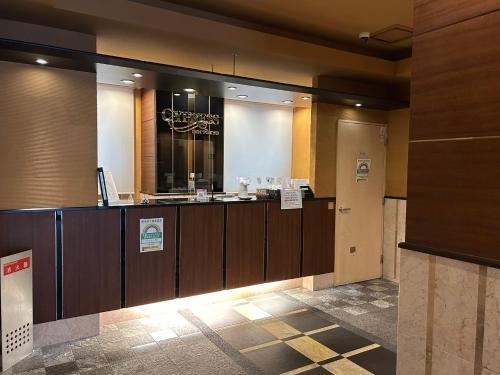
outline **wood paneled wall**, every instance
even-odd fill
[[[30,208],[39,207],[90,206],[96,204],[97,196],[96,168],[97,162],[97,125],[96,74],[1,61],[0,68],[2,75],[2,83],[0,88],[0,174],[2,181],[0,188],[0,209]]]
[[[414,38],[409,163],[407,221],[406,241],[411,244],[428,247],[462,255],[500,261],[500,244],[498,216],[500,181],[498,166],[500,159],[500,45],[496,41],[500,28],[500,0],[416,0],[415,5],[415,29],[418,35]]]
[[[157,142],[156,137],[156,115],[155,111],[156,105],[155,90],[142,90],[142,99],[141,116],[142,120],[141,129],[141,192],[155,193],[157,188],[156,171],[156,146]]]

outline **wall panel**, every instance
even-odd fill
[[[97,197],[97,182],[96,177],[97,153],[96,74],[7,62],[1,61],[0,68],[3,77],[0,92],[0,173],[4,181],[0,186],[0,209],[44,207],[86,206],[95,205]]]
[[[413,44],[411,119],[410,140],[479,136],[500,135],[500,108],[498,104],[500,100],[500,43],[493,42],[500,31],[500,11],[416,37]]]

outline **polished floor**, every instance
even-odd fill
[[[395,350],[398,288],[396,284],[383,280],[373,280],[366,282],[314,292],[298,289],[264,294],[246,298],[150,313],[125,313],[109,314],[104,317],[104,324],[98,337],[41,349],[5,373],[24,374],[278,374],[374,374],[388,375],[395,374],[396,358]]]

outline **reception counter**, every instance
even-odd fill
[[[126,205],[122,206],[0,211],[0,256],[10,255],[26,249],[33,249],[34,307],[34,322],[39,323],[69,318],[217,291],[282,280],[334,272],[334,241],[335,219],[334,198],[304,199],[303,209],[282,210],[279,201],[244,201],[232,200],[209,202],[169,201],[154,201],[147,205]],[[140,219],[163,218],[163,251],[140,253]]]

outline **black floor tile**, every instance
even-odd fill
[[[244,353],[245,357],[246,357],[267,374],[279,374],[311,364],[313,362],[284,343],[280,343],[250,352]]]
[[[46,375],[59,375],[74,374],[78,374],[79,369],[76,363],[77,362],[67,362],[60,364],[56,365],[45,368],[45,371]]]
[[[384,348],[380,347],[375,349],[349,357],[349,360],[366,369],[376,375],[396,375],[396,354]]]
[[[284,314],[301,309],[301,306],[297,303],[288,300],[282,297],[276,297],[278,298],[273,298],[261,301],[256,301],[252,303],[269,314],[273,315],[277,315]]]
[[[310,336],[310,337],[340,354],[346,353],[350,351],[364,347],[372,344],[372,342],[341,327],[339,327],[334,329],[314,334]]]
[[[315,312],[311,311],[307,311],[288,315],[280,318],[283,321],[298,330],[304,333],[310,331],[329,326],[335,324],[319,316]]]
[[[254,346],[276,340],[276,338],[267,331],[254,323],[243,324],[218,330],[217,333],[228,343],[233,347],[238,350]]]

